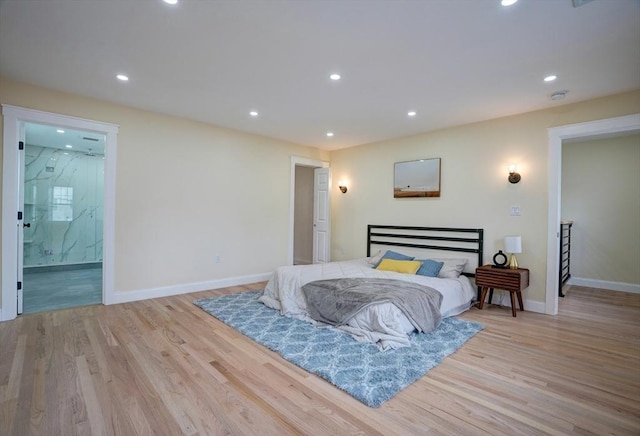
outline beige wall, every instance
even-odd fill
[[[151,289],[269,272],[286,263],[288,254],[290,169],[291,155],[320,160],[329,160],[328,152],[178,118],[116,105],[2,79],[0,83],[0,103],[74,116],[119,125],[117,160],[115,244],[115,292],[122,292]],[[215,254],[220,255],[221,263],[215,264]]]
[[[522,234],[524,252],[518,257],[521,265],[532,269],[531,284],[526,297],[543,302],[546,270],[548,127],[625,115],[640,112],[640,92],[628,93],[571,105],[332,152],[328,152],[199,123],[0,79],[0,103],[70,115],[119,125],[116,199],[115,292],[135,291],[268,272],[286,263],[288,244],[290,155],[331,162],[333,179],[348,181],[348,194],[332,196],[332,255],[335,260],[365,255],[366,224],[389,224],[476,226],[486,228],[486,260],[501,247],[504,234]],[[393,162],[428,157],[442,157],[442,197],[438,199],[393,199]],[[507,165],[517,161],[523,179],[517,186],[507,183]],[[510,205],[521,205],[522,217],[509,217]],[[214,264],[215,254],[221,255],[221,264]]]
[[[631,114],[640,112],[640,91],[524,114],[331,152],[332,175],[334,180],[343,179],[349,182],[349,194],[332,196],[332,246],[334,260],[365,255],[366,224],[393,224],[443,226],[480,227],[485,229],[485,262],[490,262],[492,254],[503,248],[502,241],[505,235],[522,234],[523,252],[518,258],[520,265],[531,270],[531,285],[524,295],[527,299],[541,302],[545,300],[548,205],[548,145],[547,128]],[[442,157],[441,197],[424,199],[393,199],[393,165],[396,161]],[[512,162],[518,164],[523,181],[511,185],[507,180],[507,167]],[[520,205],[522,213],[518,218],[509,215],[511,205]]]
[[[562,219],[573,220],[571,251],[571,275],[575,278],[599,280],[635,284],[640,284],[640,135],[636,135],[564,144],[562,150]]]

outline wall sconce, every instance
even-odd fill
[[[515,254],[518,254],[522,252],[522,245],[521,236],[506,236],[504,239],[504,247],[506,252],[511,254],[509,264],[509,268],[513,269],[517,269],[518,265],[517,260]]]
[[[344,195],[347,191],[348,190],[345,182],[341,181],[340,181],[338,186],[340,190]]]
[[[509,173],[508,180],[510,183],[514,184],[518,183],[521,179],[521,175],[517,172],[517,165],[513,164],[511,165],[510,165],[508,169]]]

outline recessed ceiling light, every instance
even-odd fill
[[[501,0],[501,4],[504,6],[510,6],[516,3],[518,1],[516,0]]]
[[[178,0],[162,0],[166,3],[172,5],[176,5],[178,2]]]
[[[123,81],[128,81],[129,79],[129,77],[123,74],[119,74],[116,76],[118,80]]]
[[[548,75],[550,76],[546,76],[544,79],[545,82],[549,82],[553,81],[557,79],[557,76],[555,75]]]
[[[250,116],[255,117],[257,117],[259,113],[256,111],[251,111],[249,112]]]
[[[65,147],[69,149],[73,148],[73,146],[69,144],[65,145]]]
[[[412,117],[416,116],[417,112],[413,111],[410,111],[406,114],[410,117]]]
[[[61,134],[66,132],[62,129],[57,129],[57,133],[61,133]]]
[[[334,135],[334,133],[332,132],[327,132],[326,135],[328,137],[333,137]]]
[[[334,73],[329,76],[331,80],[332,80],[336,81],[341,79],[341,78],[340,74]]]

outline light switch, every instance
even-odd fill
[[[521,214],[521,210],[520,206],[511,206],[510,211],[510,215],[513,216],[520,216]]]

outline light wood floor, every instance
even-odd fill
[[[573,287],[560,304],[560,316],[552,317],[523,311],[513,318],[508,307],[488,306],[483,311],[473,308],[461,317],[483,323],[486,328],[432,371],[377,409],[368,408],[323,380],[293,365],[216,320],[191,303],[196,298],[261,288],[263,284],[253,285],[111,306],[91,306],[22,316],[14,321],[0,323],[0,435],[138,435],[188,435],[383,434],[527,434],[640,434],[640,295]]]

